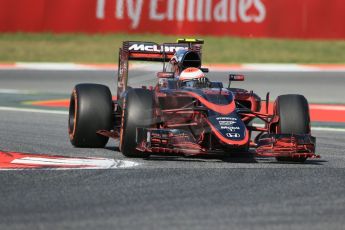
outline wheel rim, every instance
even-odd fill
[[[77,106],[77,97],[76,92],[77,91],[73,90],[71,97],[69,109],[68,127],[68,128],[70,139],[74,139],[73,138],[75,134],[76,126]]]

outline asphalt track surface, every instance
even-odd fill
[[[304,164],[282,164],[268,158],[209,158],[153,157],[146,159],[132,159],[141,165],[132,168],[124,169],[90,170],[48,170],[0,171],[0,229],[344,229],[345,221],[345,152],[344,147],[345,133],[333,131],[313,131],[317,139],[317,151],[323,158],[315,160],[309,160]],[[117,142],[110,141],[106,149],[79,149],[71,147],[67,135],[67,115],[22,112],[0,111],[0,149],[6,151],[56,154],[68,156],[91,156],[124,159],[117,149]],[[0,83],[2,103],[14,97],[29,97],[32,93],[42,96],[66,97],[77,82],[94,82],[106,84],[114,88],[114,73],[109,71],[16,71],[11,71],[0,71]],[[239,84],[257,91],[262,97],[269,88],[273,95],[283,93],[304,93],[309,100],[316,103],[320,102],[345,103],[343,93],[345,82],[344,73],[248,73],[248,82]],[[149,82],[147,73],[138,71],[133,74],[137,86]],[[214,77],[220,80],[225,73],[216,73]]]

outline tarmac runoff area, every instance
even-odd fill
[[[119,152],[117,141],[110,141],[105,149],[73,148],[68,140],[66,100],[75,84],[85,82],[105,84],[115,91],[115,70],[63,70],[1,69],[0,74],[0,165],[14,161],[12,165],[28,166],[25,171],[18,168],[2,168],[0,179],[0,229],[198,229],[343,229],[345,208],[345,186],[343,182],[345,175],[345,122],[330,120],[343,111],[345,100],[343,96],[345,81],[345,71],[300,72],[272,71],[243,71],[247,77],[246,81],[233,83],[234,86],[252,89],[262,97],[270,90],[272,101],[278,94],[293,93],[305,94],[313,108],[331,113],[325,121],[313,120],[312,133],[317,139],[317,154],[321,154],[321,159],[312,159],[303,164],[281,164],[270,158],[230,158],[204,157],[188,158],[169,156],[153,156],[146,159],[127,159]],[[154,75],[146,70],[135,69],[131,74],[130,83],[136,86],[154,84]],[[226,82],[228,72],[218,71],[208,76],[213,80]]]
[[[0,93],[2,96],[0,100],[0,111],[7,112],[16,112],[26,116],[29,114],[49,114],[54,115],[67,116],[69,103],[69,91],[75,84],[83,82],[93,82],[105,84],[109,86],[114,85],[114,78],[115,70],[110,71],[108,66],[97,66],[97,68],[103,68],[103,70],[88,69],[81,70],[75,69],[71,70],[75,64],[40,64],[28,63],[26,64],[17,64],[17,68],[0,70],[0,78],[2,85],[7,88],[0,88]],[[329,91],[329,98],[332,98],[333,103],[317,103],[320,97],[325,96],[324,92],[315,93],[315,88],[319,87],[319,82],[328,77],[328,87],[339,87],[338,82],[344,81],[345,77],[342,72],[334,71],[325,74],[324,72],[295,72],[291,71],[285,72],[268,71],[262,72],[245,72],[247,76],[247,81],[242,83],[237,83],[254,90],[256,92],[255,86],[263,83],[265,86],[264,90],[269,89],[279,90],[294,93],[304,93],[302,92],[293,92],[299,84],[307,85],[304,95],[310,100],[310,111],[312,123],[312,130],[322,132],[345,132],[345,106],[342,102],[343,98],[335,98],[336,90]],[[22,162],[19,166],[27,165],[32,168],[31,163],[35,163],[36,168],[69,169],[85,168],[90,169],[129,167],[137,166],[136,162],[129,161],[123,162],[117,162],[111,159],[112,162],[103,163],[109,159],[82,159],[76,158],[50,159],[48,155],[40,155],[38,160],[35,156],[12,152],[10,148],[8,152],[2,152],[2,159],[0,156],[0,168],[17,169],[16,162]],[[135,86],[148,85],[155,84],[154,73],[148,70],[148,65],[133,65],[133,77],[130,78],[130,83]],[[228,72],[223,72],[219,70],[211,77],[226,84],[226,76]],[[273,104],[272,99],[269,105],[269,111],[272,111]],[[159,66],[153,65],[154,71],[159,71]],[[5,156],[9,154],[13,156],[9,158]],[[256,87],[258,89],[262,91],[262,87]],[[276,88],[279,83],[279,89]]]

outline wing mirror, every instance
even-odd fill
[[[245,80],[245,76],[240,74],[229,74],[229,81],[244,81]]]
[[[175,75],[174,72],[158,72],[157,74],[157,78],[174,78]]]
[[[230,88],[231,82],[234,81],[243,81],[245,80],[245,76],[240,74],[229,74],[229,81],[228,88]]]
[[[205,73],[209,73],[209,69],[207,68],[201,67],[200,70]]]

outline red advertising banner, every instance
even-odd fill
[[[324,39],[345,39],[345,0],[339,0],[200,0],[29,0],[0,0],[0,32],[54,32],[58,33],[71,32],[102,33],[106,32],[147,33],[157,33],[179,35],[205,35],[228,36],[261,37],[293,38]]]

